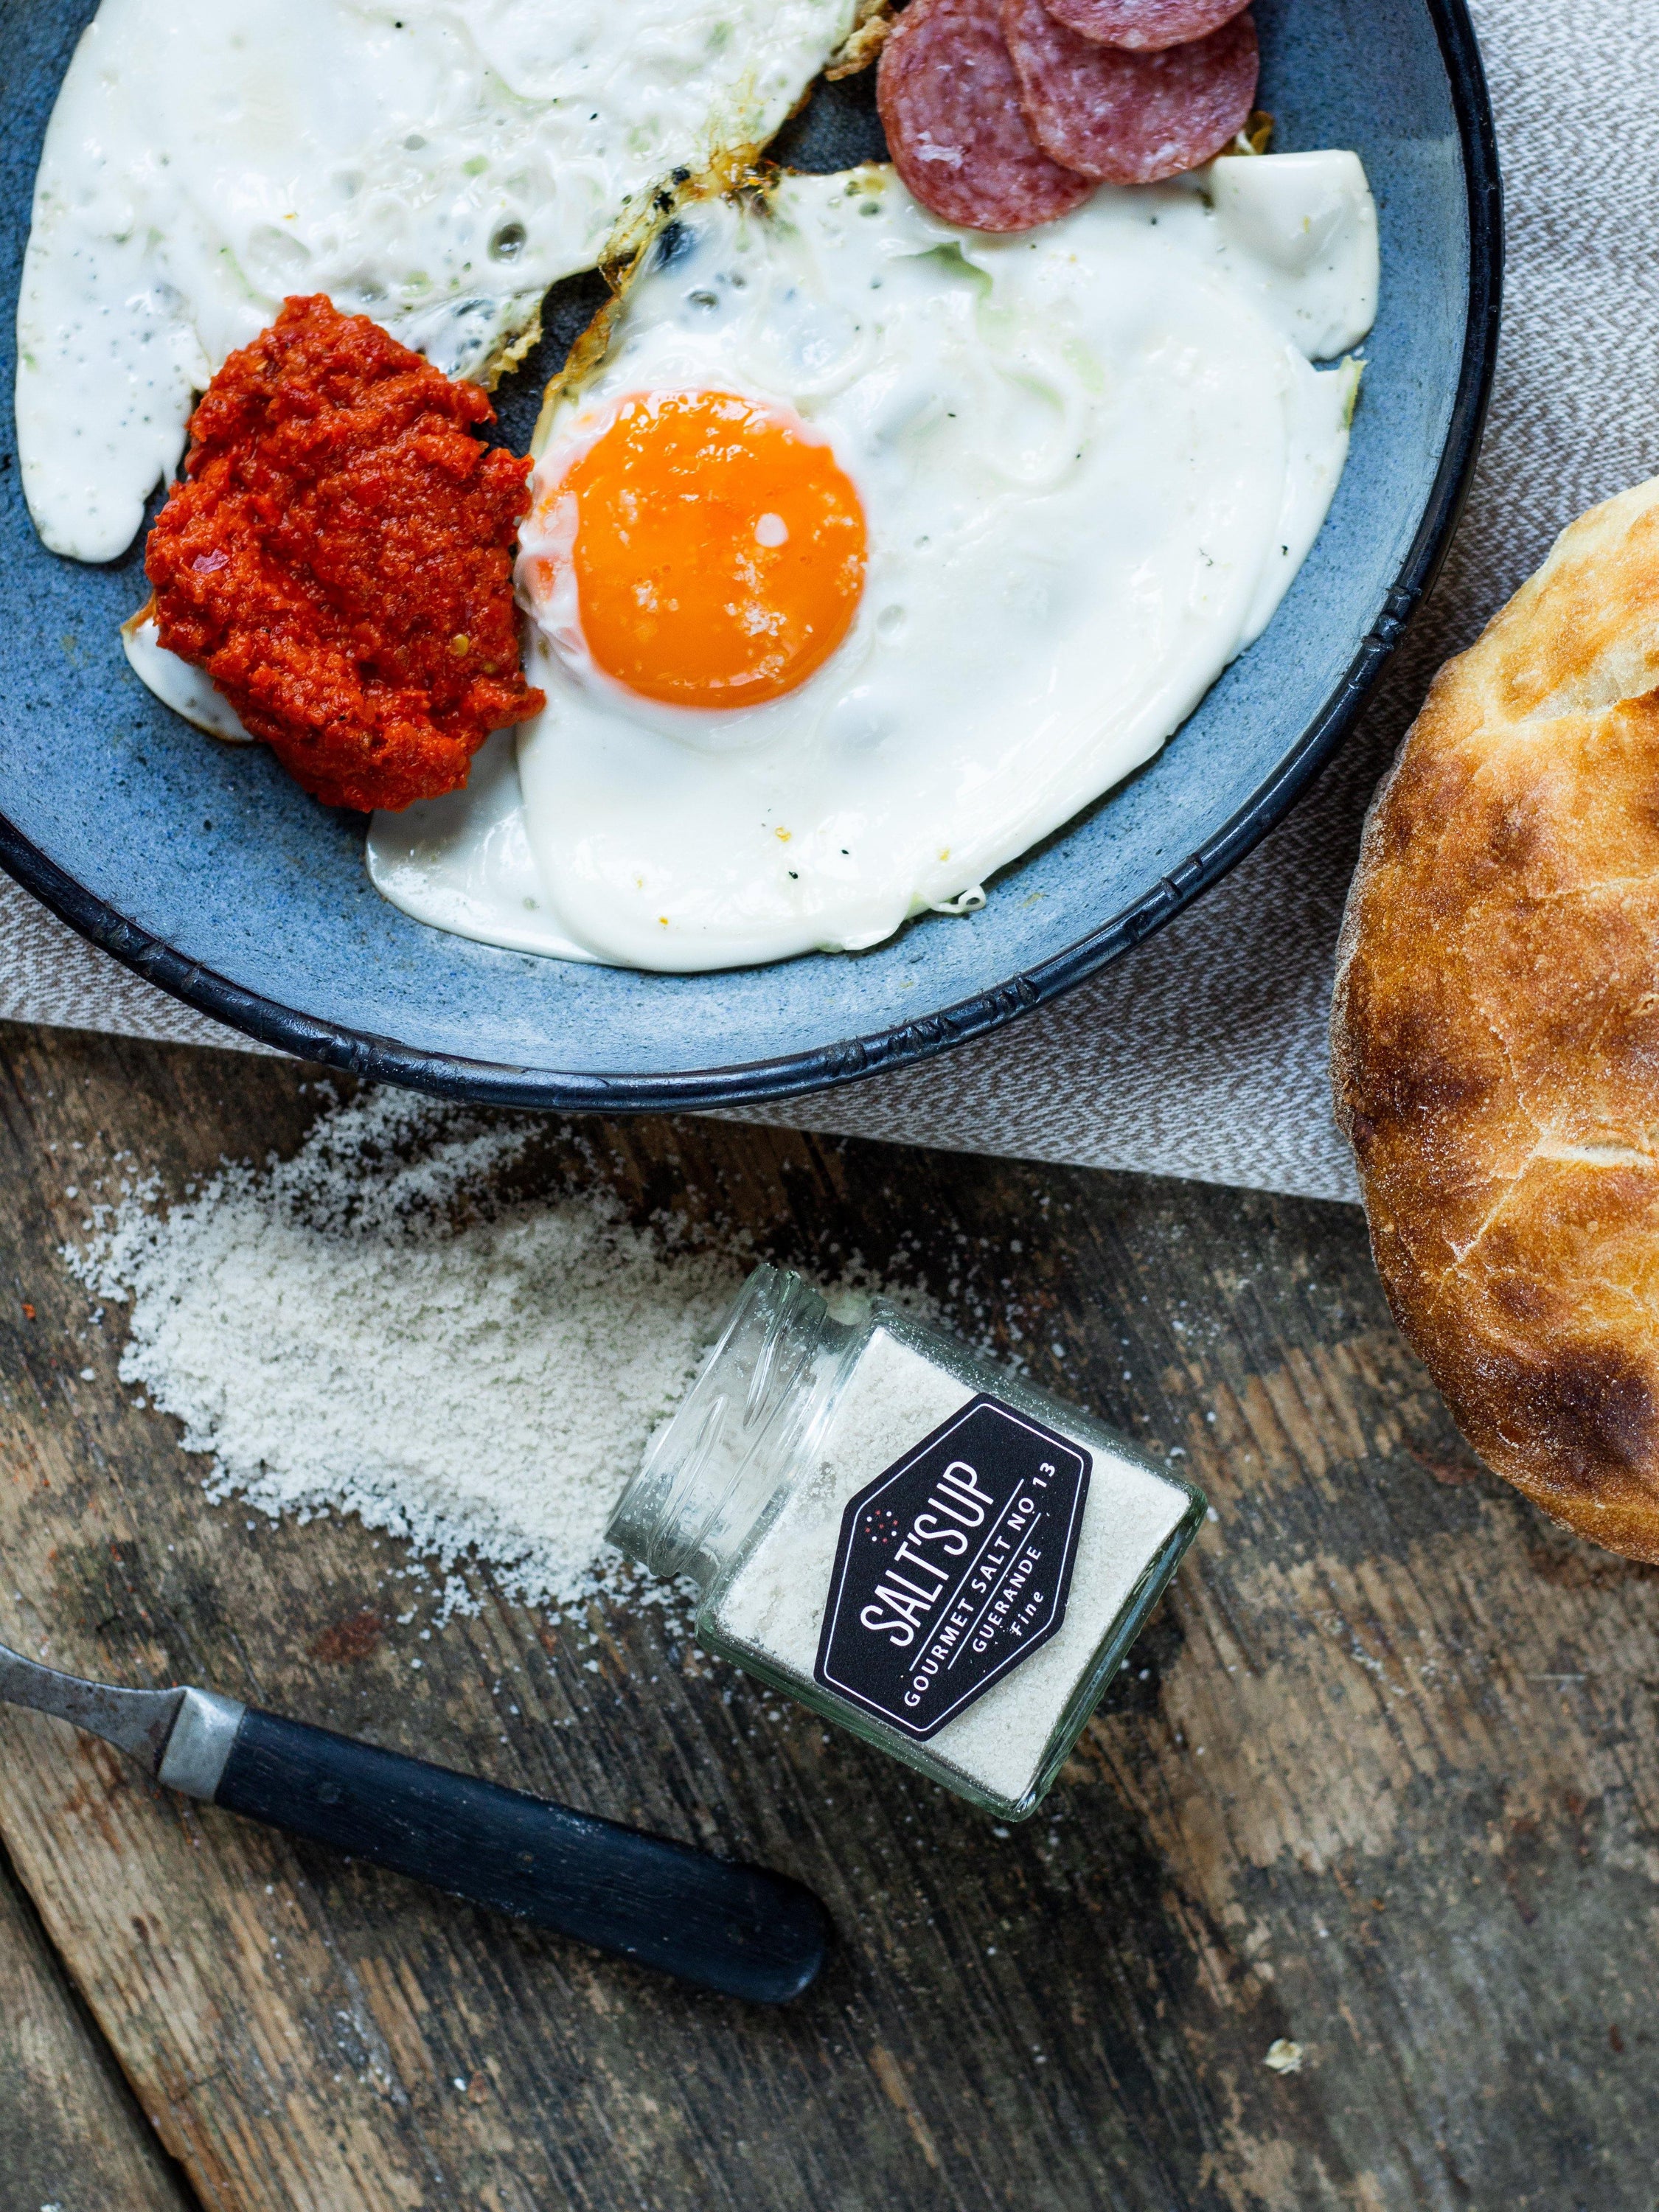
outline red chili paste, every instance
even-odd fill
[[[472,757],[489,732],[538,713],[545,699],[523,680],[510,568],[516,523],[528,506],[530,460],[484,447],[472,432],[494,413],[478,386],[449,379],[362,316],[344,316],[318,295],[288,300],[274,325],[224,363],[194,412],[185,483],[176,484],[149,538],[146,563],[161,645],[206,670],[252,734],[268,742],[298,783],[325,804],[363,810],[398,807],[462,787]]]

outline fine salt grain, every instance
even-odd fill
[[[653,1430],[682,1394],[742,1279],[732,1256],[693,1244],[672,1223],[632,1227],[614,1193],[594,1186],[534,1204],[482,1205],[476,1194],[524,1152],[538,1124],[500,1121],[400,1093],[375,1091],[322,1114],[295,1158],[264,1169],[228,1165],[196,1194],[161,1210],[153,1183],[133,1194],[70,1263],[94,1293],[131,1307],[120,1375],[183,1424],[185,1449],[213,1455],[210,1495],[239,1495],[270,1513],[345,1510],[451,1565],[468,1553],[492,1562],[515,1595],[568,1604],[594,1589],[618,1559],[602,1541],[608,1514]]]

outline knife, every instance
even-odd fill
[[[672,1841],[252,1707],[197,1686],[143,1691],[104,1685],[58,1672],[0,1645],[0,1700],[52,1714],[132,1755],[161,1784],[249,1818],[392,1869],[447,1893],[566,1935],[709,1990],[762,2003],[786,2002],[811,1984],[824,1960],[830,1928],[822,1903],[803,1885],[768,1869],[726,1861]]]

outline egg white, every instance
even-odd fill
[[[368,852],[371,878],[382,896],[415,918],[451,933],[512,950],[587,962],[595,957],[562,930],[553,914],[537,859],[530,845],[516,763],[514,732],[495,732],[474,757],[465,789],[373,817]]]
[[[232,743],[248,744],[257,742],[246,729],[230,701],[218,690],[205,670],[161,647],[153,615],[147,607],[128,619],[120,629],[123,647],[131,669],[155,696],[202,732]]]
[[[787,697],[738,713],[703,713],[641,701],[590,665],[565,605],[531,656],[548,708],[518,734],[526,830],[556,927],[594,958],[641,968],[690,971],[873,945],[926,908],[975,903],[982,883],[1153,754],[1271,617],[1322,525],[1344,462],[1358,368],[1316,372],[1307,358],[1357,344],[1376,313],[1375,215],[1358,159],[1334,153],[1225,159],[1194,178],[1153,190],[1103,191],[1060,224],[1003,239],[953,230],[921,210],[887,168],[782,179],[773,191],[696,205],[629,292],[604,362],[548,412],[538,483],[554,485],[619,397],[647,389],[721,388],[790,408],[831,446],[863,498],[870,534],[866,586],[852,634],[810,681]],[[460,807],[434,873],[459,865],[471,834]],[[421,914],[421,884],[405,867],[394,896]],[[377,817],[370,866],[384,886],[383,830]]]
[[[36,526],[52,550],[92,561],[116,557],[137,532],[147,494],[178,465],[193,393],[295,294],[325,292],[342,311],[366,313],[449,374],[485,376],[533,335],[546,288],[620,250],[655,221],[657,192],[769,138],[854,24],[858,0],[615,0],[575,6],[538,0],[103,0],[66,72],[43,147],[19,303],[16,408],[23,486]]]

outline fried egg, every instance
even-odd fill
[[[103,0],[69,68],[45,139],[20,297],[16,409],[23,483],[34,523],[51,550],[90,561],[116,557],[140,527],[146,495],[178,465],[193,393],[295,294],[325,292],[343,313],[365,313],[447,373],[484,379],[532,340],[547,287],[623,249],[658,219],[657,195],[769,139],[855,21],[858,0],[619,0],[576,6],[532,0]]]
[[[1355,155],[1231,156],[1163,187],[1103,191],[1061,222],[1007,237],[956,230],[921,210],[888,167],[799,178],[686,209],[629,290],[602,360],[556,392],[544,417],[518,574],[546,710],[517,735],[524,839],[539,878],[538,927],[588,958],[684,972],[875,945],[916,913],[981,904],[986,881],[1152,756],[1269,620],[1322,525],[1343,466],[1359,369],[1310,365],[1356,346],[1375,316],[1376,215]],[[493,927],[479,839],[499,838],[507,794],[497,775],[475,814],[464,801],[422,818],[415,861],[408,817],[375,817],[369,866],[381,890],[418,918],[520,946],[504,900]]]

